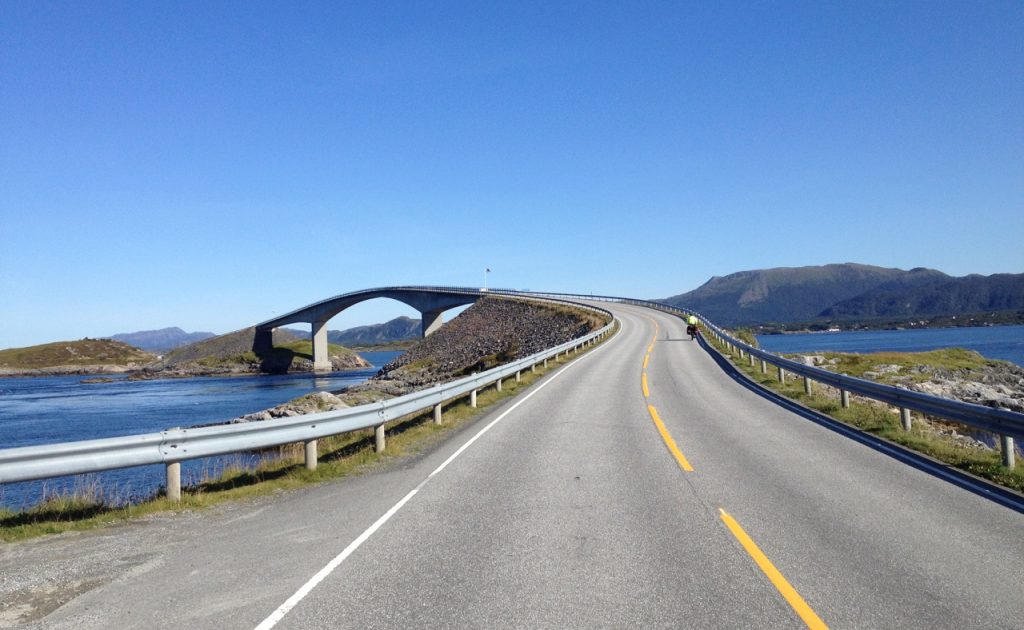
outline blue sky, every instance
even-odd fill
[[[712,276],[757,268],[855,262],[907,269],[923,265],[954,275],[1024,272],[1024,8],[1021,2],[823,2],[507,3],[259,3],[47,2],[0,2],[0,348],[165,327],[228,332],[326,297],[357,289],[394,284],[480,285],[489,266],[491,286],[660,298],[694,289]],[[414,312],[394,302],[377,301],[340,315],[330,328],[367,324]]]

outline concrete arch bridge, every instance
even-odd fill
[[[381,298],[389,298],[403,303],[420,312],[424,338],[438,329],[443,322],[443,313],[451,309],[473,303],[489,293],[484,289],[449,287],[400,286],[360,290],[340,295],[309,305],[275,318],[257,324],[253,349],[258,353],[269,350],[272,346],[272,332],[275,328],[296,323],[306,323],[311,324],[314,371],[331,370],[328,354],[327,322],[339,313],[361,302]]]

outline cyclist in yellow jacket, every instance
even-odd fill
[[[695,338],[698,333],[697,323],[698,323],[696,316],[690,315],[687,319],[687,333],[691,338],[691,340],[695,339]]]

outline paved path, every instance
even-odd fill
[[[527,627],[797,628],[820,621],[833,628],[1021,628],[1024,622],[1024,517],[922,473],[771,404],[732,381],[685,333],[679,319],[637,307],[613,306],[623,325],[619,336],[488,414],[428,454],[370,475],[195,515],[167,516],[99,532],[46,539],[0,548],[0,576],[8,585],[73,578],[81,593],[39,623],[44,627],[97,627],[290,628]],[[646,362],[648,397],[641,378]],[[664,435],[679,447],[673,456]]]

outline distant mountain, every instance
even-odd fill
[[[131,333],[124,333],[113,335],[107,338],[126,343],[150,352],[160,353],[216,336],[211,332],[200,332],[188,333],[177,327],[171,327],[158,330],[142,331]]]
[[[745,271],[722,277],[715,277],[694,291],[660,300],[665,303],[698,311],[718,323],[729,326],[771,323],[806,322],[823,319],[858,320],[897,316],[949,315],[1024,308],[1024,274],[1003,274],[954,278],[936,270],[917,268],[908,271],[847,263],[830,265]]]
[[[822,312],[821,317],[839,320],[900,317],[904,316],[921,317],[940,315],[951,315],[1024,309],[1024,274],[997,274],[990,276],[973,275],[960,278],[948,278],[910,287],[883,285],[854,298],[840,302]]]
[[[414,339],[418,339],[421,335],[421,320],[402,316],[381,324],[355,327],[341,331],[333,330],[328,330],[328,342],[348,347],[370,346]],[[309,339],[310,334],[309,330],[286,328],[288,332],[300,338]]]
[[[421,337],[421,320],[402,316],[382,324],[363,326],[353,328],[342,331],[332,331],[327,334],[330,342],[349,347],[355,346],[370,345],[414,339]]]

